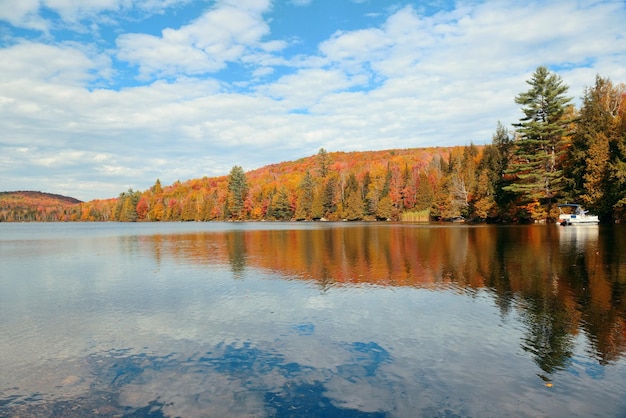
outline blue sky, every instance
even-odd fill
[[[539,65],[545,65],[562,76],[576,102],[598,74],[618,83],[626,82],[626,3],[622,1],[505,1],[257,0],[0,0],[0,190],[38,190],[72,196],[84,200],[113,197],[129,188],[145,190],[159,177],[164,185],[197,177],[226,175],[235,164],[249,170],[314,154],[322,147],[332,152],[489,143],[498,121],[508,126],[522,116],[513,98],[527,87],[525,82]]]

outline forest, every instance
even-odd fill
[[[47,193],[36,191],[15,191],[11,192],[0,192],[0,221],[12,221],[16,222],[37,221],[47,221],[52,222],[67,219],[68,215],[74,210],[81,201],[73,198],[56,194]]]
[[[594,84],[585,88],[579,109],[568,94],[569,88],[559,75],[542,66],[537,68],[527,83],[528,88],[513,99],[520,105],[523,116],[509,128],[497,121],[490,144],[361,152],[329,152],[323,148],[315,155],[295,161],[275,164],[247,172],[237,165],[223,177],[194,179],[165,186],[158,180],[146,191],[127,190],[114,199],[66,204],[52,211],[43,205],[36,209],[5,205],[0,198],[0,221],[261,221],[364,220],[424,221],[451,220],[512,223],[552,222],[558,217],[558,203],[579,203],[606,223],[626,221],[626,86],[597,75]]]

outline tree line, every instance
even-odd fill
[[[353,153],[328,152],[322,148],[316,155],[290,163],[276,164],[246,173],[240,166],[234,166],[228,176],[196,179],[163,187],[158,179],[150,189],[141,192],[130,189],[115,199],[91,201],[66,208],[59,220],[90,221],[136,221],[349,220],[393,220],[416,221],[465,219],[474,221],[515,222],[552,221],[558,217],[557,203],[581,203],[605,222],[626,220],[626,87],[599,76],[583,93],[580,108],[576,108],[561,77],[541,65],[527,81],[528,89],[515,96],[515,102],[520,105],[523,116],[509,128],[498,122],[490,144],[452,147]]]

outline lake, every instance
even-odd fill
[[[0,223],[0,416],[275,417],[490,417],[626,417],[626,225],[581,227],[433,225],[384,223]]]

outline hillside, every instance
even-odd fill
[[[80,200],[70,197],[37,191],[11,191],[7,192],[0,192],[0,221],[57,221],[64,220],[64,215],[70,208],[75,207],[82,202]]]
[[[316,193],[320,197],[323,189],[333,188],[331,200],[327,205],[336,206],[337,200],[345,198],[345,187],[350,176],[360,182],[378,183],[378,188],[384,187],[385,178],[389,175],[394,184],[390,191],[399,197],[399,177],[411,171],[412,175],[424,170],[436,160],[448,159],[452,152],[460,153],[464,147],[435,147],[431,148],[397,149],[379,151],[347,152],[326,152],[322,162],[320,154],[299,159],[272,164],[245,173],[249,192],[246,201],[247,212],[245,219],[257,220],[272,219],[293,219],[297,208],[300,185],[306,173],[311,175]],[[108,221],[112,220],[131,221],[227,220],[228,175],[218,177],[193,179],[164,186],[157,180],[154,186],[147,190],[122,192],[117,199],[97,200],[83,203],[74,198],[47,193],[30,191],[0,192],[0,221]],[[277,204],[278,195],[281,190],[285,192],[286,206],[284,213],[271,213],[272,203]],[[317,218],[323,216],[305,213],[302,219]],[[325,165],[326,174],[320,176],[320,164]],[[339,219],[341,214],[337,213],[332,219]]]
[[[457,167],[463,162],[469,168],[474,167],[482,154],[483,147],[472,146],[440,147],[354,152],[327,152],[321,149],[318,154],[296,160],[273,164],[244,173],[240,167],[234,167],[230,174],[214,178],[203,177],[163,186],[158,179],[149,190],[123,192],[117,199],[90,202],[80,205],[80,211],[70,216],[74,220],[92,221],[105,220],[130,221],[201,221],[224,220],[310,220],[318,219],[343,220],[400,219],[406,212],[426,210],[426,219],[442,177],[452,159]],[[241,188],[238,192],[229,189],[229,180],[236,171],[241,177]],[[418,200],[418,191],[421,183],[424,199]]]

